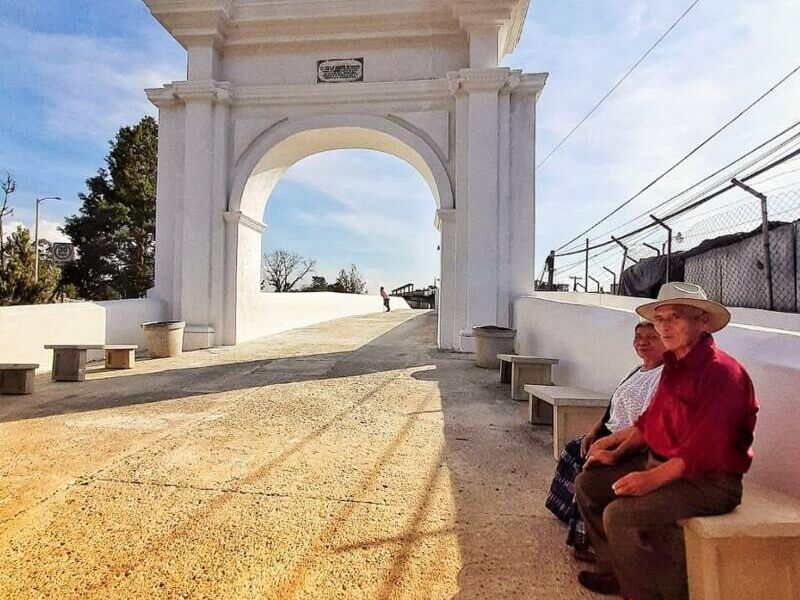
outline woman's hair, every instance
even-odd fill
[[[635,332],[639,330],[640,328],[645,327],[655,327],[653,323],[647,320],[643,319],[642,319],[636,324],[635,328]]]

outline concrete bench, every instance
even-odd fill
[[[734,512],[722,516],[692,518],[682,522],[686,545],[687,567],[691,600],[797,600],[800,596],[800,501],[745,483],[743,502]]]
[[[507,354],[498,354],[497,358],[500,362],[500,383],[511,383],[511,399],[518,401],[524,401],[528,398],[523,387],[528,384],[539,385],[552,385],[552,365],[559,364],[557,359]]]
[[[534,424],[553,424],[553,440],[554,458],[558,459],[565,443],[589,430],[605,413],[610,399],[607,395],[576,387],[564,386],[524,385],[524,390],[529,396],[529,423]]]
[[[33,393],[35,380],[35,371],[39,366],[39,364],[0,364],[0,394],[7,395],[28,395]]]
[[[45,349],[53,350],[52,380],[59,381],[81,382],[85,380],[87,357],[87,350],[105,350],[106,369],[132,369],[135,362],[135,352],[138,346],[134,345],[46,345]]]

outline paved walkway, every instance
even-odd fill
[[[180,358],[140,362],[134,371],[113,373],[95,369],[83,384],[52,383],[40,377],[40,391],[28,398],[0,397],[0,598],[271,598],[569,599],[590,598],[573,584],[577,566],[564,551],[564,531],[542,506],[553,467],[549,433],[526,426],[524,405],[511,402],[495,373],[476,369],[466,356],[437,352],[434,343],[435,317],[425,312],[402,311],[337,321],[275,336],[235,348],[195,352]]]

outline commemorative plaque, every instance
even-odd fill
[[[329,59],[317,61],[317,83],[334,83],[357,82],[363,82],[364,78],[364,58],[355,58],[353,59]]]

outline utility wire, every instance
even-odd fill
[[[647,51],[615,84],[599,101],[570,131],[545,157],[536,167],[536,170],[540,169],[570,138],[600,107],[649,55],[667,36],[688,14],[701,0],[695,0],[683,13],[662,35]]]
[[[800,125],[800,119],[792,124],[737,158],[680,192],[627,221],[602,233],[591,239],[592,242],[606,237],[665,206],[722,173],[730,168]],[[734,175],[754,165],[800,138],[800,132],[785,140],[770,150],[741,168]],[[701,196],[721,184],[729,182],[730,176],[726,175],[721,182],[711,184],[698,194]],[[686,202],[691,202],[699,196],[693,196]]]
[[[699,144],[683,157],[640,190],[594,224],[555,250],[559,251],[568,246],[605,221],[631,203],[667,176],[740,118],[796,73],[800,70],[800,65],[798,65],[779,81],[762,94]]]
[[[687,212],[711,200],[736,187],[735,185],[729,184],[723,188],[667,215],[661,218],[662,222],[674,218]],[[749,175],[739,179],[744,182],[754,178],[788,161],[800,156],[800,147],[792,152]],[[639,228],[618,237],[616,239],[623,240],[659,225],[656,223],[652,223]],[[613,244],[613,239],[608,241],[588,247],[589,251]],[[560,257],[575,255],[586,252],[586,249],[558,254],[555,256]]]

